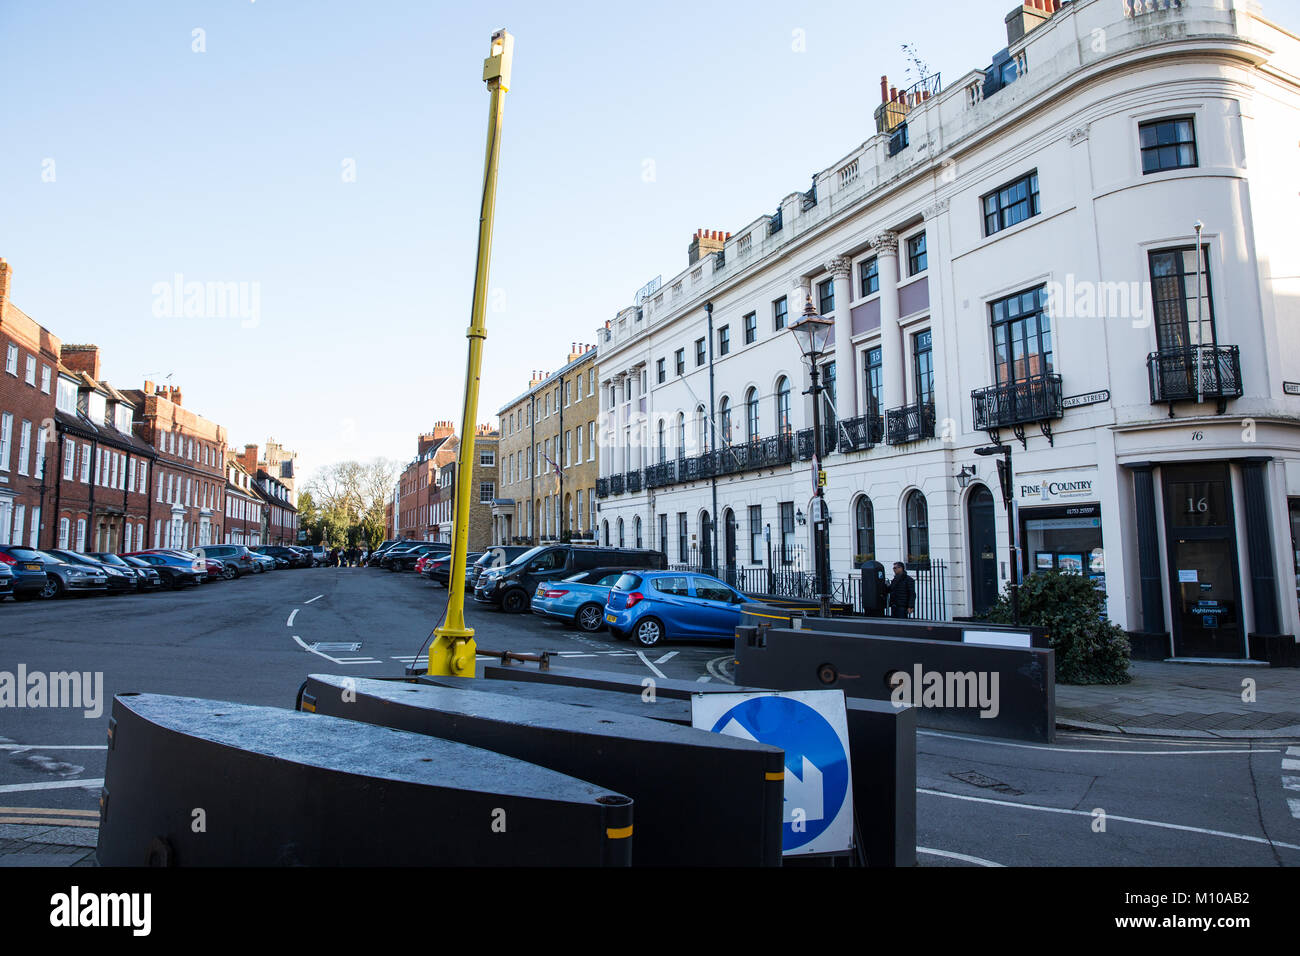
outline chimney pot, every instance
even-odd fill
[[[888,102],[888,93],[889,85],[887,75],[881,75],[881,102],[884,103]]]

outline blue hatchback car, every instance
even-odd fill
[[[629,637],[641,647],[652,647],[668,639],[732,640],[741,616],[741,606],[751,600],[739,591],[714,577],[697,573],[665,571],[629,571],[621,577],[610,592],[605,606],[605,623],[610,632],[621,638]]]
[[[605,625],[605,604],[610,590],[625,573],[624,569],[599,568],[573,574],[561,580],[542,581],[532,597],[531,608],[536,615],[572,623],[585,632],[600,631]]]

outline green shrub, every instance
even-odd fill
[[[1055,651],[1056,681],[1068,684],[1116,684],[1129,682],[1130,644],[1123,629],[1104,618],[1105,594],[1083,576],[1053,570],[1032,574],[1026,578],[1019,588],[1020,624],[1045,628],[1050,637],[1050,645]],[[987,615],[991,622],[1001,624],[1013,623],[1009,585]]]

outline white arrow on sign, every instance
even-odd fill
[[[823,796],[823,774],[805,755],[802,759],[802,780],[787,770],[784,787],[784,823],[794,823],[794,811],[803,810],[803,823],[822,819],[824,815]]]

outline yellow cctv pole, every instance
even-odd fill
[[[475,673],[476,649],[473,629],[466,626],[464,618],[464,596],[478,398],[485,331],[485,316],[504,96],[509,87],[514,38],[504,29],[492,34],[490,55],[484,62],[483,78],[491,95],[471,324],[468,330],[468,357],[460,445],[457,458],[454,525],[447,611],[444,625],[435,630],[435,637],[430,647],[427,674],[434,675],[474,677]]]

